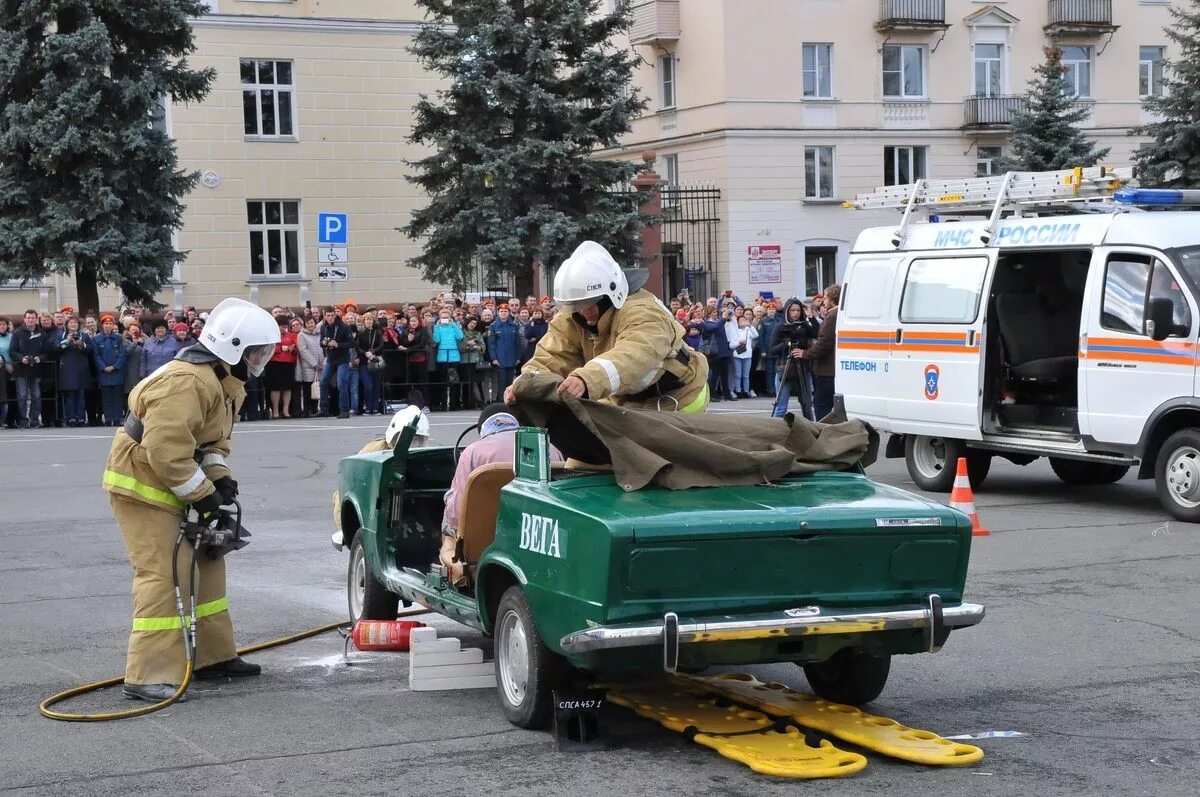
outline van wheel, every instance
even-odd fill
[[[866,704],[877,698],[885,686],[890,670],[890,656],[875,656],[856,648],[843,648],[826,661],[803,665],[805,675],[814,692],[823,699],[833,703],[855,706]]]
[[[505,592],[500,601],[494,625],[496,680],[503,713],[513,724],[525,729],[543,729],[550,723],[554,689],[561,685],[568,670],[565,659],[555,654],[545,646],[534,622],[532,612],[522,588],[515,584]]]
[[[350,547],[350,557],[347,572],[347,592],[349,616],[352,623],[362,620],[396,620],[400,597],[387,590],[373,575],[366,560],[361,534],[356,534]]]
[[[905,435],[905,458],[909,475],[920,489],[933,492],[948,492],[952,486],[955,474],[955,463],[965,448],[960,440],[920,435]]]
[[[1168,438],[1160,449],[1156,464],[1156,490],[1161,503],[1172,516],[1185,522],[1200,522],[1200,430],[1186,429],[1175,433]]]
[[[1124,477],[1129,470],[1128,466],[1106,463],[1050,457],[1050,466],[1058,478],[1067,485],[1103,485],[1115,483]]]

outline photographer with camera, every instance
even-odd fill
[[[322,416],[329,417],[333,414],[330,402],[331,379],[335,380],[339,396],[339,419],[347,419],[351,408],[350,365],[351,355],[356,335],[356,331],[344,323],[335,308],[331,307],[325,311],[324,320],[317,332],[322,350],[325,352],[325,360],[320,379],[320,404]]]
[[[770,347],[773,356],[777,358],[781,374],[778,394],[772,413],[773,417],[782,417],[787,413],[790,400],[793,394],[800,399],[803,416],[809,420],[815,420],[812,386],[809,364],[804,358],[805,352],[815,342],[819,329],[814,319],[807,318],[803,304],[799,298],[791,297],[784,305],[783,320],[776,330],[773,343]]]
[[[87,421],[85,409],[84,394],[92,380],[91,364],[93,343],[91,337],[81,330],[79,318],[72,316],[65,321],[66,328],[58,348],[60,353],[58,363],[58,387],[62,400],[64,420],[69,427],[86,426]]]

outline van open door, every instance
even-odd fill
[[[847,415],[869,422],[883,430],[890,430],[887,406],[890,375],[891,348],[896,330],[896,308],[893,299],[896,272],[901,261],[901,256],[856,258],[850,264],[847,272],[845,289],[838,312],[836,390],[842,396]]]
[[[898,310],[891,352],[887,412],[894,432],[959,440],[981,440],[983,361],[986,297],[996,257],[995,252],[948,257],[917,255],[899,270],[903,278],[896,287],[893,304]]]

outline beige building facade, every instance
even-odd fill
[[[744,297],[768,290],[777,295],[810,294],[841,279],[850,247],[862,228],[894,222],[895,214],[843,210],[842,201],[881,185],[989,173],[997,156],[1008,152],[1011,116],[1048,45],[1063,47],[1070,86],[1089,110],[1088,133],[1111,151],[1106,163],[1126,166],[1137,143],[1128,129],[1148,119],[1141,98],[1161,90],[1162,59],[1166,54],[1170,0],[633,0],[635,21],[630,44],[643,60],[636,81],[651,103],[621,150],[604,155],[632,159],[648,148],[658,152],[657,171],[676,185],[712,185],[721,190],[719,233],[714,255],[684,251],[681,256],[710,289],[731,288]]]
[[[420,157],[423,151],[406,143],[418,94],[435,92],[439,85],[407,50],[423,18],[411,0],[208,0],[213,14],[195,21],[197,48],[192,64],[217,70],[211,93],[201,104],[169,106],[163,122],[178,144],[181,168],[202,173],[202,180],[189,197],[177,245],[190,254],[159,299],[169,307],[211,307],[227,296],[240,296],[267,306],[321,304],[352,297],[361,305],[429,298],[431,288],[407,262],[419,248],[398,230],[424,198],[407,180],[405,160]],[[0,315],[78,304],[72,276],[51,277],[40,286],[0,286]],[[346,243],[318,249],[318,218],[321,213],[346,214],[348,225]],[[322,282],[319,273],[331,249],[348,281]],[[121,299],[115,290],[101,288],[101,310],[113,309]]]

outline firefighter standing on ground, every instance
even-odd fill
[[[168,699],[185,677],[186,665],[172,571],[172,556],[186,506],[192,505],[203,523],[214,518],[219,507],[235,499],[238,487],[224,458],[229,455],[231,430],[245,396],[244,382],[248,375],[261,375],[280,338],[278,326],[269,313],[243,300],[228,298],[210,313],[199,343],[183,351],[136,387],[129,397],[129,414],[113,441],[103,479],[134,570],[134,617],[128,647],[124,692],[127,698],[156,702]],[[237,657],[227,599],[224,559],[199,556],[196,595],[197,643],[194,677],[201,679],[258,675],[261,668]],[[182,596],[190,594],[191,550],[184,545],[179,552],[178,575]]]
[[[684,331],[666,307],[652,293],[640,288],[646,279],[638,272],[624,272],[604,247],[589,240],[581,244],[557,272],[554,283],[554,301],[564,311],[556,314],[530,360],[522,367],[522,376],[549,371],[564,378],[557,391],[561,397],[603,400],[625,407],[694,413],[704,411],[708,405],[707,360],[684,343]],[[505,391],[504,400],[510,405],[516,402],[515,388],[521,377]]]

